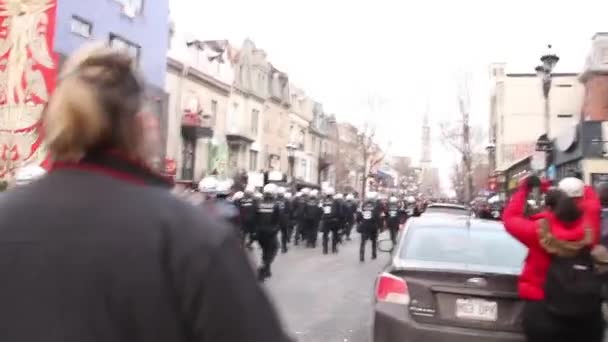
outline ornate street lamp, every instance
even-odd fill
[[[542,64],[537,66],[535,69],[538,76],[542,83],[542,88],[544,99],[544,105],[545,133],[549,139],[550,137],[550,107],[549,96],[551,88],[552,78],[552,73],[555,66],[558,62],[559,58],[556,54],[552,52],[552,45],[549,43],[547,52],[541,56],[540,60]]]
[[[288,156],[289,172],[290,179],[292,190],[293,191],[295,191],[295,180],[294,176],[295,162],[295,151],[297,148],[296,144],[288,143],[286,146]]]

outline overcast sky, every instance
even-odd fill
[[[294,83],[340,119],[359,123],[370,119],[367,100],[370,96],[380,100],[381,105],[373,118],[385,147],[390,143],[390,153],[420,159],[421,119],[428,108],[434,137],[438,135],[437,122],[458,119],[456,96],[458,75],[467,72],[473,73],[472,112],[474,122],[486,128],[489,104],[488,65],[493,62],[507,62],[510,72],[532,72],[548,42],[554,45],[554,51],[561,57],[556,72],[580,72],[590,46],[590,39],[595,32],[608,30],[608,1],[604,0],[512,0],[508,1],[488,0],[412,0],[408,1],[392,0],[219,0],[213,1],[171,0],[171,14],[179,34],[191,34],[200,39],[227,39],[239,45],[247,36],[268,53],[270,61],[278,68],[287,72]],[[442,182],[447,180],[449,166],[457,157],[437,140],[433,139],[433,162],[441,171]]]

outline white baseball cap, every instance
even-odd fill
[[[577,178],[573,177],[568,177],[561,180],[558,185],[558,189],[562,191],[569,197],[574,198],[583,197],[584,193],[584,187],[585,185],[583,181]]]

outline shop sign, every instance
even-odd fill
[[[550,139],[548,138],[546,134],[542,134],[538,139],[535,146],[535,150],[541,152],[548,152],[552,150],[552,143]]]

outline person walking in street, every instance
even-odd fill
[[[295,215],[296,208],[295,207],[295,200],[292,193],[288,191],[285,194],[285,200],[286,200],[289,207],[288,223],[287,234],[287,244],[291,244],[295,229],[296,224]]]
[[[377,240],[382,218],[382,211],[381,206],[377,200],[377,193],[370,191],[366,193],[365,199],[358,214],[358,229],[361,235],[360,252],[360,261],[365,262],[365,247],[368,240],[371,242],[372,255],[372,259],[376,259],[377,255]]]
[[[535,175],[523,180],[504,211],[503,219],[506,230],[528,248],[528,254],[518,284],[520,297],[526,301],[523,313],[523,329],[528,342],[537,342],[550,341],[555,342],[578,341],[601,342],[603,338],[605,325],[601,311],[601,280],[597,274],[592,249],[599,241],[600,202],[592,188],[585,185],[582,180],[571,177],[561,180],[558,185],[559,194],[553,193],[552,205],[536,220],[525,217],[526,198],[534,187],[540,187],[544,193],[549,189],[549,183],[540,181]]]
[[[262,264],[259,268],[258,273],[258,278],[261,282],[272,276],[271,269],[271,265],[277,254],[279,246],[278,239],[278,234],[281,214],[279,205],[275,199],[276,188],[276,184],[267,184],[263,190],[263,199],[259,202],[256,222],[257,232],[257,239],[262,249]]]
[[[256,217],[258,209],[258,201],[254,198],[255,187],[248,185],[245,190],[242,198],[236,203],[240,213],[240,220],[242,232],[242,242],[245,247],[251,250],[254,240],[255,242],[256,228]]]
[[[324,197],[321,202],[322,210],[322,217],[321,219],[323,254],[329,254],[329,236],[331,233],[332,247],[332,253],[337,253],[338,251],[337,247],[338,243],[339,225],[339,219],[341,214],[341,210],[339,202],[333,198],[335,192],[333,188],[326,188],[324,191]]]
[[[276,313],[258,282],[236,235],[223,221],[210,218],[198,208],[172,195],[172,183],[151,168],[160,139],[160,133],[147,127],[152,116],[143,110],[145,87],[134,69],[135,61],[127,54],[105,45],[95,45],[84,48],[66,60],[54,91],[42,116],[47,148],[54,162],[45,178],[7,192],[0,200],[0,249],[1,253],[0,326],[2,341],[21,342],[39,341],[52,342],[115,341],[144,342],[177,342],[288,341]]]
[[[304,207],[304,235],[306,242],[306,246],[310,248],[316,248],[316,246],[318,235],[318,227],[320,222],[321,214],[320,204],[318,198],[318,190],[312,190],[309,195]]]
[[[303,188],[299,196],[296,196],[296,201],[295,203],[296,207],[294,211],[296,216],[297,224],[294,240],[294,245],[297,246],[299,245],[300,241],[304,241],[305,245],[307,240],[306,229],[307,222],[306,215],[306,210],[309,197],[310,190],[307,188]]]
[[[283,187],[278,187],[277,192],[277,204],[279,205],[280,215],[279,223],[281,236],[281,249],[282,253],[287,253],[288,249],[287,246],[289,238],[289,228],[291,212],[291,206],[285,195],[287,190]]]
[[[390,234],[390,238],[393,244],[393,246],[396,245],[396,239],[399,229],[400,224],[404,213],[398,202],[397,197],[391,196],[388,201],[387,208],[385,213],[387,226]]]
[[[357,205],[354,197],[352,194],[348,194],[344,203],[344,236],[347,241],[351,241],[351,232],[354,224],[356,211],[357,211]]]

